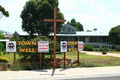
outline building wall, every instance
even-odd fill
[[[107,47],[110,49],[111,49],[112,45],[109,44],[109,37],[107,36],[57,36],[57,42],[60,43],[60,41],[82,41],[85,43],[83,44],[88,44],[93,46],[94,48]],[[53,37],[50,38],[53,40]]]

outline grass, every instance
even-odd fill
[[[120,51],[111,50],[111,51],[108,52],[111,53],[120,54]]]
[[[97,67],[108,66],[120,66],[120,58],[116,57],[106,56],[102,56],[88,55],[84,53],[80,53],[80,60],[81,64],[86,65],[93,65]],[[67,52],[66,54],[66,58],[69,59],[77,59],[77,53],[75,52]],[[4,55],[3,52],[1,56],[3,56],[7,57],[9,60],[9,62],[14,60],[13,59],[14,54],[12,53],[7,54],[7,53]],[[62,59],[64,54],[62,53],[58,53],[57,55],[56,53],[56,58],[61,58]],[[16,55],[16,58],[19,59],[20,59],[20,57],[17,53]]]
[[[82,63],[93,64],[97,67],[108,66],[120,66],[120,58],[116,57],[108,56],[98,56],[92,55],[88,55],[84,53],[80,53],[80,62]],[[77,54],[74,52],[67,52],[66,54],[66,58],[71,59],[77,59]],[[59,58],[63,58],[63,54],[57,54],[56,57]]]

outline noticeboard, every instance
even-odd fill
[[[38,41],[38,52],[44,53],[48,53],[49,51],[49,42],[47,41]]]
[[[78,51],[83,51],[83,41],[78,41]]]
[[[6,52],[16,52],[16,41],[7,41],[6,44]]]
[[[67,52],[67,41],[61,41],[61,52]]]

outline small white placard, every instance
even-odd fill
[[[16,52],[16,41],[7,41],[6,44],[6,52]]]
[[[38,41],[38,52],[44,53],[48,53],[49,51],[49,42],[47,41]]]
[[[83,41],[78,41],[78,51],[83,51]]]
[[[67,52],[67,41],[61,41],[61,52]]]

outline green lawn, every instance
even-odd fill
[[[84,63],[88,65],[93,65],[98,67],[105,66],[120,66],[120,58],[116,57],[106,56],[102,56],[88,55],[84,53],[80,53],[80,62],[83,63]],[[77,59],[77,53],[75,52],[67,52],[66,54],[66,58],[69,59]],[[9,60],[9,62],[14,60],[13,59],[14,54],[12,53],[7,54],[7,52],[4,56],[3,54],[2,52],[2,56],[3,56],[7,57]],[[57,55],[56,53],[56,58],[61,58],[62,60],[63,56],[63,53],[58,53]],[[17,54],[16,53],[16,58],[19,59],[20,59],[20,56]]]
[[[88,55],[84,53],[80,53],[80,61],[81,63],[94,64],[94,65],[99,67],[102,66],[120,66],[120,58],[116,57],[106,56],[98,56],[92,55]],[[77,59],[77,53],[73,52],[67,52],[66,54],[66,58],[71,59]],[[57,54],[56,57],[59,58],[63,58],[63,54]]]
[[[120,54],[120,50],[119,52],[114,50],[108,52],[111,53]]]

